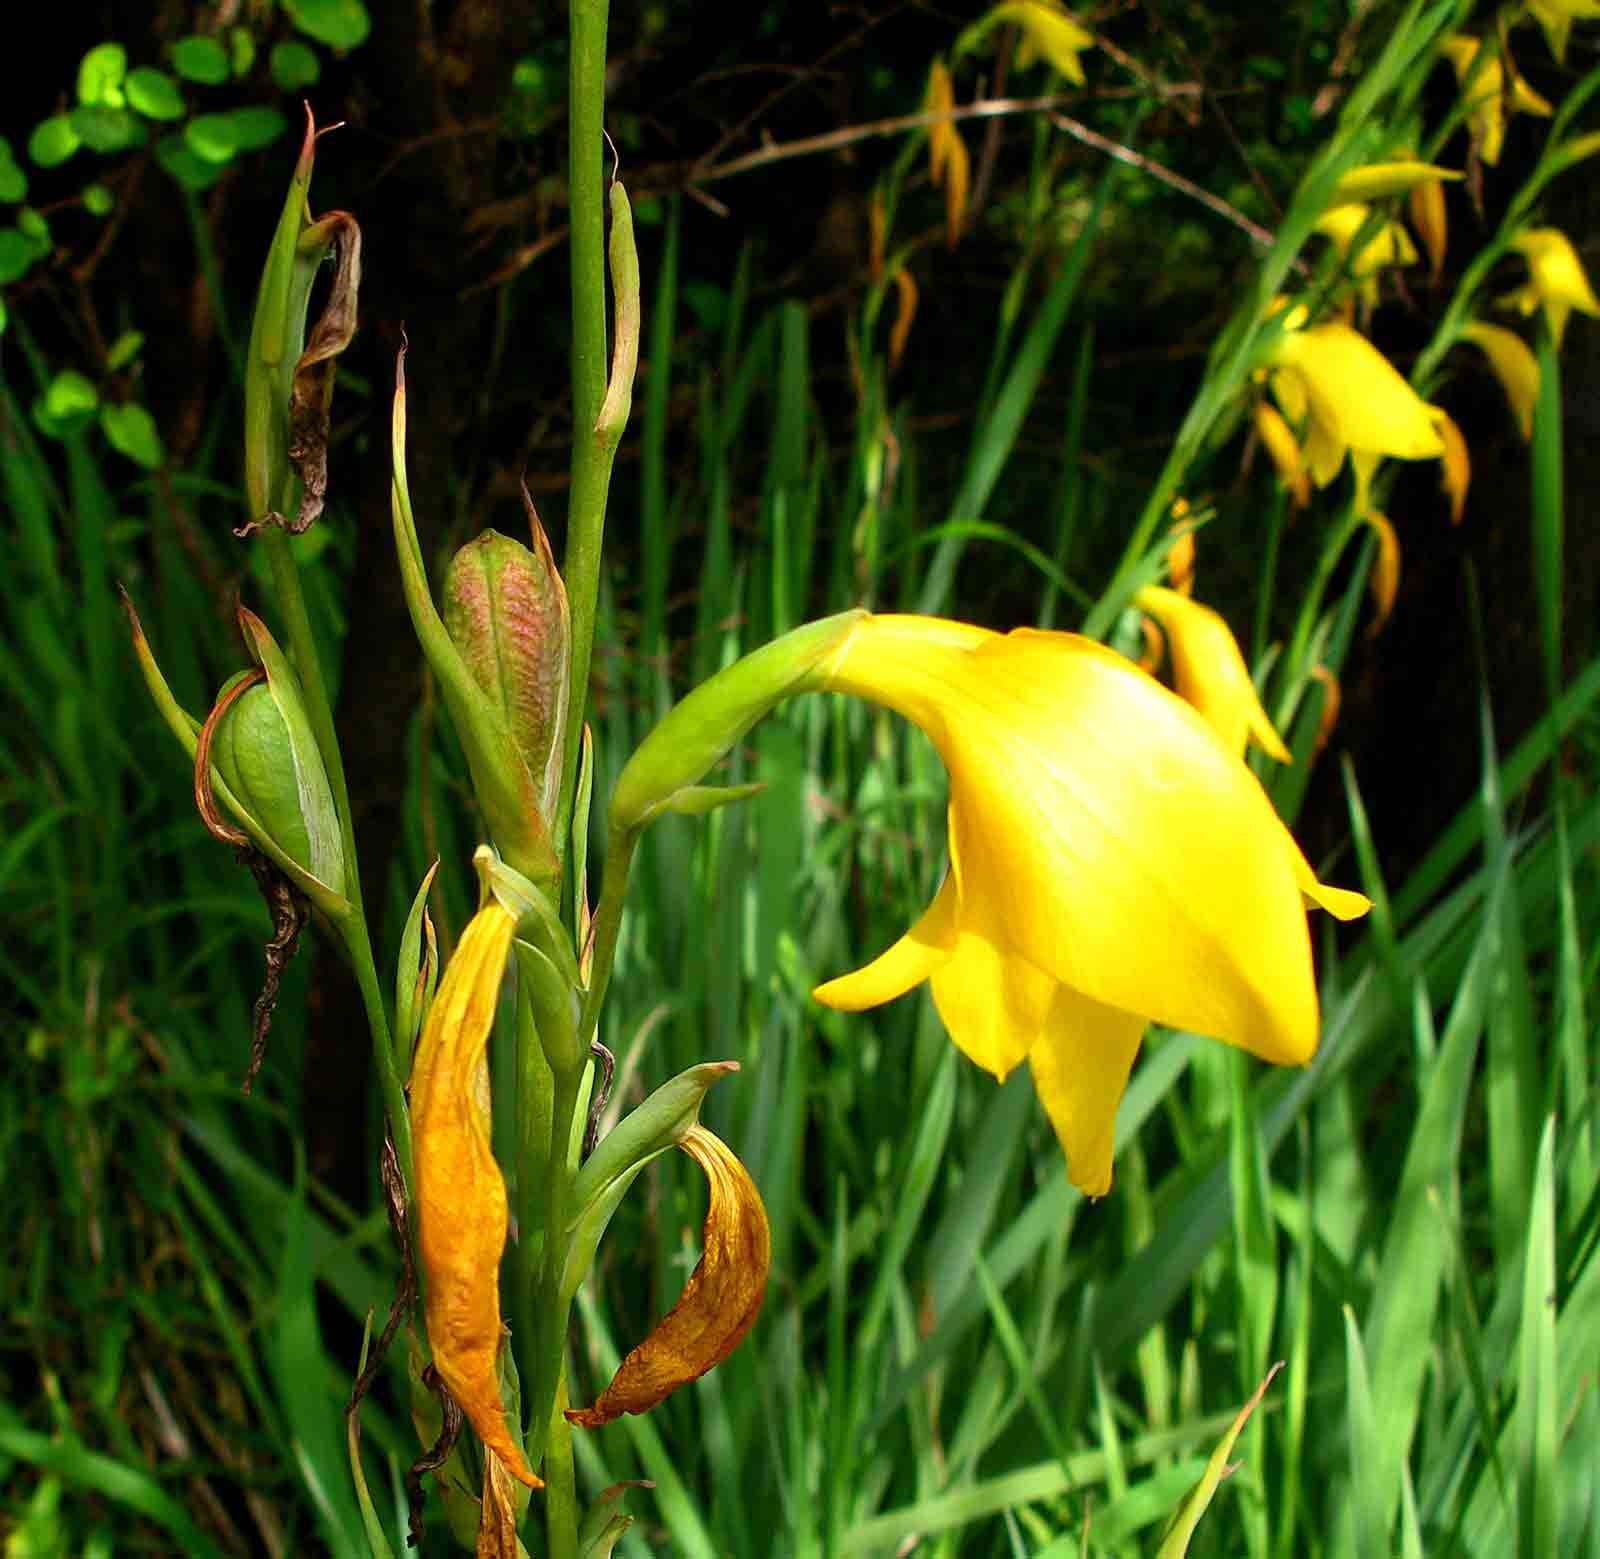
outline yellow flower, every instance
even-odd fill
[[[1600,316],[1600,300],[1595,296],[1578,255],[1567,236],[1557,228],[1527,229],[1513,240],[1513,246],[1528,260],[1530,281],[1500,300],[1502,306],[1518,308],[1525,316],[1542,307],[1554,344],[1560,348],[1569,312],[1575,308],[1589,316]]]
[[[496,1369],[502,1333],[498,1290],[500,1262],[507,1236],[508,1212],[505,1184],[490,1147],[490,1106],[486,1051],[517,918],[493,896],[470,920],[440,983],[419,1043],[410,1084],[419,1249],[425,1282],[425,1319],[435,1366],[479,1438],[517,1479],[531,1487],[542,1486],[507,1429]]]
[[[1336,186],[1330,210],[1344,205],[1363,204],[1394,194],[1407,192],[1428,184],[1438,185],[1442,180],[1461,180],[1463,173],[1407,157],[1396,160],[1362,166],[1342,176]]]
[[[1459,84],[1469,96],[1468,130],[1472,141],[1484,163],[1497,165],[1504,143],[1508,102],[1505,81],[1506,70],[1499,52],[1477,63],[1482,40],[1459,33],[1443,41],[1442,51],[1452,64]],[[1508,110],[1547,118],[1554,112],[1550,104],[1531,89],[1513,65]]]
[[[1474,320],[1462,328],[1462,336],[1484,351],[1507,396],[1523,440],[1531,440],[1534,412],[1540,389],[1540,369],[1532,352],[1521,338],[1508,329]]]
[[[1302,891],[1342,917],[1365,913],[1365,898],[1320,885],[1254,777],[1193,709],[1106,647],[1070,634],[1023,630],[1005,636],[936,618],[862,616],[806,683],[875,700],[911,719],[930,736],[950,773],[949,874],[931,906],[905,936],[866,967],[819,987],[817,998],[844,1011],[872,1008],[926,981],[955,1044],[1000,1078],[1025,1059],[1066,1156],[1069,1179],[1091,1196],[1110,1188],[1115,1112],[1148,1020],[1219,1037],[1276,1063],[1304,1064],[1316,1049],[1319,1019]]]
[[[1600,4],[1593,0],[1527,0],[1527,8],[1544,31],[1551,51],[1558,63],[1563,63],[1572,21],[1600,19]]]
[[[966,147],[953,121],[947,118],[932,123],[928,129],[930,176],[935,187],[944,187],[948,246],[954,248],[959,238],[964,220],[970,183],[970,161]],[[953,82],[943,60],[935,60],[931,70],[924,103],[925,113],[947,115],[954,107]]]
[[[1042,56],[1062,75],[1077,85],[1086,85],[1086,79],[1078,56],[1083,50],[1093,47],[1094,37],[1053,0],[1011,0],[995,7],[987,19],[988,24],[1008,21],[1016,23],[1024,35],[1017,50],[1015,63],[1018,69],[1026,69]]]
[[[1137,592],[1135,604],[1160,622],[1170,648],[1176,692],[1212,726],[1228,750],[1242,757],[1252,736],[1271,757],[1285,763],[1293,761],[1261,704],[1239,646],[1226,621],[1216,611],[1173,590],[1151,586]]]
[[[1296,507],[1303,507],[1309,502],[1310,486],[1308,475],[1304,467],[1300,448],[1294,434],[1279,412],[1264,400],[1256,403],[1252,414],[1257,433],[1276,468],[1281,485],[1288,490]]]
[[[1307,466],[1317,486],[1326,486],[1338,472],[1348,451],[1371,460],[1384,455],[1407,459],[1440,458],[1445,450],[1429,407],[1369,341],[1345,324],[1329,323],[1301,330],[1285,330],[1272,348],[1272,390],[1289,423],[1304,426],[1302,449]]]
[[[1437,283],[1447,254],[1448,232],[1448,216],[1443,184],[1438,178],[1418,183],[1410,192],[1408,198],[1409,215],[1429,255],[1431,279]]]
[[[1370,207],[1359,203],[1344,203],[1329,209],[1315,224],[1316,230],[1331,240],[1357,284],[1357,289],[1365,304],[1374,305],[1378,297],[1377,272],[1386,267],[1404,267],[1416,263],[1418,256],[1409,236],[1399,223],[1391,220],[1380,223],[1360,241],[1360,248],[1352,251],[1370,214]]]

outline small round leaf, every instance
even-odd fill
[[[230,63],[227,51],[216,39],[201,35],[191,35],[178,41],[173,47],[173,65],[178,74],[185,79],[204,85],[217,85],[227,82],[230,74]]]
[[[229,36],[229,47],[232,72],[235,78],[242,78],[249,73],[256,59],[257,47],[253,36],[246,28],[237,26],[231,29]]]
[[[352,49],[364,42],[370,31],[370,19],[363,0],[284,0],[284,7],[296,27],[319,42],[338,50]]]
[[[127,71],[127,55],[122,45],[114,41],[95,46],[87,52],[80,63],[77,82],[78,103],[85,106],[102,105],[114,108],[123,107],[122,85]]]
[[[315,84],[320,76],[320,62],[315,52],[307,45],[298,41],[286,41],[274,45],[270,55],[270,72],[275,83],[284,93],[294,93]]]
[[[87,186],[83,190],[81,196],[85,209],[93,216],[103,217],[111,213],[114,207],[114,198],[110,190],[105,184],[96,182]]]
[[[182,133],[173,133],[156,142],[154,151],[157,162],[180,186],[194,193],[200,193],[211,187],[219,176],[224,165],[206,160],[191,149]]]
[[[94,412],[99,403],[98,391],[92,381],[82,374],[72,370],[65,370],[56,374],[45,391],[43,405],[46,416],[57,425],[65,425],[82,420]]]
[[[100,424],[108,440],[118,451],[146,469],[155,469],[162,464],[163,448],[155,422],[145,407],[134,403],[107,405],[100,408]]]
[[[288,122],[280,112],[270,107],[248,107],[234,110],[227,116],[231,123],[238,151],[245,152],[258,150],[275,143],[287,128]]]
[[[15,227],[0,228],[0,286],[19,280],[33,265],[38,257],[35,245],[27,236]]]
[[[39,167],[54,167],[64,162],[76,152],[83,142],[68,115],[61,114],[52,116],[40,122],[30,134],[28,146],[29,157]]]
[[[27,198],[28,181],[25,172],[15,160],[8,141],[0,136],[0,202],[15,203]]]
[[[126,82],[126,92],[129,103],[134,110],[150,119],[169,121],[183,117],[186,107],[181,91],[175,81],[166,72],[150,67],[140,67],[130,73]]]
[[[122,333],[107,351],[106,366],[108,371],[115,372],[133,360],[142,348],[145,338],[142,332],[135,330],[129,330]]]
[[[208,114],[198,116],[189,122],[183,133],[186,144],[196,155],[210,163],[221,164],[230,161],[240,148],[231,114]]]
[[[124,108],[96,105],[75,109],[71,116],[72,125],[84,145],[101,154],[114,154],[144,143],[147,134],[141,122]]]

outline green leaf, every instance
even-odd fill
[[[72,370],[64,370],[56,375],[46,390],[44,400],[45,411],[52,420],[62,423],[91,414],[99,404],[98,392],[94,384],[82,374]]]
[[[126,84],[126,93],[129,104],[134,110],[148,118],[165,121],[180,119],[186,111],[186,105],[177,83],[166,72],[150,67],[139,67],[129,74]]]
[[[274,45],[270,55],[270,70],[274,83],[285,93],[294,93],[316,83],[320,77],[320,62],[317,55],[309,46],[297,41],[286,41]]]
[[[100,154],[114,154],[145,143],[146,132],[141,122],[124,108],[101,105],[77,108],[71,115],[72,126],[83,144]]]
[[[177,73],[186,80],[207,85],[221,85],[230,78],[230,63],[227,51],[215,38],[198,35],[192,35],[178,41],[173,50],[172,62]]]
[[[143,333],[135,330],[122,332],[107,352],[106,366],[108,371],[115,372],[133,360],[142,349],[145,339]]]
[[[114,198],[110,190],[106,185],[96,182],[85,187],[81,195],[85,209],[93,216],[104,217],[114,209]]]
[[[223,165],[203,159],[190,147],[182,133],[174,133],[157,142],[154,148],[156,160],[169,175],[184,188],[198,194],[209,188],[219,176]]]
[[[183,137],[186,144],[198,157],[210,163],[221,164],[229,162],[240,148],[231,114],[209,114],[196,117],[185,126]]]
[[[233,75],[238,79],[248,75],[254,64],[257,54],[257,46],[253,36],[245,27],[234,27],[229,34],[229,48]]]
[[[156,424],[148,411],[136,402],[122,405],[106,405],[101,408],[99,418],[102,430],[114,448],[144,468],[154,470],[163,463],[163,450]]]
[[[92,47],[84,56],[80,64],[77,81],[78,103],[86,106],[101,105],[116,108],[123,107],[122,85],[127,72],[127,55],[122,45],[114,41]]]
[[[69,116],[63,114],[52,116],[40,122],[30,134],[28,148],[30,159],[40,167],[55,167],[64,162],[76,152],[81,144],[81,139]]]
[[[342,50],[352,49],[364,42],[370,31],[370,18],[362,0],[285,0],[284,7],[295,26],[308,35],[331,48]]]
[[[237,148],[241,152],[257,151],[272,144],[280,138],[287,128],[287,120],[278,110],[268,107],[247,107],[234,110],[227,116],[231,124]]]
[[[20,279],[30,269],[38,257],[34,244],[15,227],[0,228],[0,286]]]
[[[0,202],[19,202],[27,196],[28,183],[25,172],[15,160],[9,141],[0,135]]]
[[[0,335],[3,335],[8,321],[8,312],[5,305],[3,297],[0,297]]]

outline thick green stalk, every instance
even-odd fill
[[[567,1401],[564,1377],[558,1383],[550,1420],[544,1466],[548,1559],[578,1559],[577,1534],[581,1516],[576,1493],[571,1426],[564,1417]]]
[[[593,643],[609,459],[592,437],[606,392],[606,317],[603,168],[603,112],[608,0],[570,0],[569,133],[569,192],[572,334],[573,449],[567,537],[562,569],[571,613],[571,696],[556,829],[558,854],[565,860],[570,835],[565,823],[570,810],[580,748]]]

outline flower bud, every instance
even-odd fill
[[[262,669],[242,676],[263,678],[230,697],[240,678],[225,687],[210,725],[209,759],[236,801],[248,815],[240,820],[262,842],[270,842],[304,872],[335,894],[344,893],[345,873],[342,827],[327,775],[305,708],[298,680],[263,621],[241,607],[239,621]]]
[[[527,505],[536,550],[489,529],[457,552],[445,576],[441,611],[447,631],[481,691],[502,711],[512,739],[531,775],[546,826],[553,829],[560,782],[569,687],[570,631],[566,592],[531,500]]]

